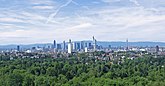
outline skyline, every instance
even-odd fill
[[[161,0],[143,0],[139,1],[135,0],[80,0],[20,0],[0,0],[0,32],[1,32],[0,37],[0,44],[22,44],[45,43],[51,43],[54,39],[60,41],[60,42],[64,41],[68,41],[68,39],[77,40],[86,40],[93,39],[90,37],[95,36],[97,40],[105,41],[124,41],[128,38],[131,41],[146,41],[165,42],[164,35],[165,37],[164,31],[165,21],[165,3]]]

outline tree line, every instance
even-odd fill
[[[74,57],[70,58],[59,58],[55,59],[49,58],[44,58],[34,59],[30,58],[20,59],[20,58],[12,60],[1,60],[0,63],[0,85],[3,86],[164,86],[165,84],[165,57],[156,58],[149,56],[145,56],[142,58],[137,58],[133,60],[132,60],[126,58],[123,63],[119,64],[108,61],[100,61],[93,58],[89,59],[90,58],[79,58],[79,59]]]

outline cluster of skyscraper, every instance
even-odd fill
[[[55,40],[54,41],[53,45],[54,51],[55,52],[57,51],[55,50],[67,52],[71,54],[71,53],[79,51],[88,52],[89,50],[92,51],[96,51],[97,49],[97,42],[94,36],[93,37],[93,41],[87,41],[89,42],[85,41],[78,41],[72,42],[70,38],[68,42],[63,41],[63,43],[61,43],[57,44]]]

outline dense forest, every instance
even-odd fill
[[[124,62],[119,64],[108,61],[101,61],[93,59],[85,58],[77,59],[79,58],[61,58],[57,59],[47,58],[33,59],[29,58],[19,59],[19,58],[11,60],[2,60],[1,58],[0,65],[0,86],[165,86],[165,57],[156,58],[147,56],[142,58],[137,58],[133,60],[128,59],[124,59]]]

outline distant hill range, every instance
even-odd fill
[[[165,47],[165,42],[129,42],[128,45],[131,46],[144,47],[148,47],[146,46],[150,47],[154,47],[158,45],[159,46]],[[98,42],[98,45],[102,45],[104,47],[108,47],[106,46],[111,45],[113,47],[120,47],[121,46],[126,47],[127,45],[127,43],[125,42]]]
[[[159,46],[165,47],[165,42],[129,42],[128,45],[131,46],[144,47],[148,46],[149,47],[154,47],[158,45]],[[109,47],[107,46],[111,45],[111,47],[122,47],[120,46],[125,47],[127,45],[126,42],[109,42],[99,41],[98,40],[97,45],[100,45],[104,47]],[[52,44],[50,43],[46,43],[44,44],[34,44],[22,45],[18,45],[22,48],[27,49],[31,49],[33,47],[46,47],[50,46],[51,48]],[[12,45],[0,45],[0,50],[7,49],[16,49],[17,47],[18,46],[14,44]],[[85,42],[93,42],[91,41],[82,41]]]

